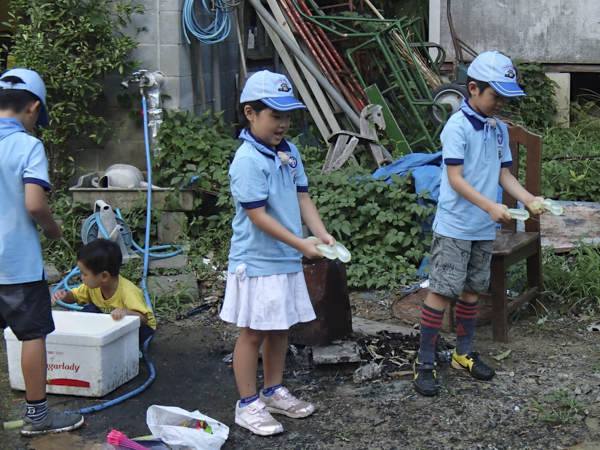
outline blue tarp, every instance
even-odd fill
[[[392,184],[391,175],[394,174],[403,176],[412,170],[411,176],[415,179],[415,192],[419,195],[418,202],[425,205],[438,202],[440,191],[441,177],[442,151],[433,154],[415,153],[408,154],[387,166],[379,169],[373,173],[373,177],[377,179],[384,176],[384,181],[388,184]],[[433,221],[435,216],[433,213],[429,218],[429,223],[425,223],[419,222],[422,227],[424,233],[431,233]],[[419,276],[425,277],[424,269],[429,265],[429,260],[426,256],[419,267]],[[502,203],[502,190],[499,186],[497,202]],[[429,191],[429,196],[424,198],[425,190]]]

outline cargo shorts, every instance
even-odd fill
[[[434,232],[430,254],[430,280],[429,291],[447,297],[455,299],[459,298],[463,290],[478,294],[487,292],[490,282],[490,267],[493,248],[493,240],[470,241],[446,237]]]

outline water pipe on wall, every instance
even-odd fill
[[[127,89],[130,83],[139,83],[140,92],[143,98],[147,98],[147,123],[149,139],[149,144],[154,156],[157,156],[160,149],[158,146],[158,132],[163,121],[162,98],[162,90],[166,83],[166,78],[161,71],[149,72],[145,69],[141,69],[132,74],[132,79],[121,82],[121,89]]]

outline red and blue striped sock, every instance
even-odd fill
[[[458,298],[456,306],[457,332],[457,342],[456,353],[459,355],[463,355],[471,353],[472,349],[472,345],[475,328],[478,305],[478,301],[472,303],[468,303]]]
[[[420,346],[418,358],[419,363],[435,363],[435,345],[442,325],[444,314],[444,310],[440,311],[432,308],[426,305],[423,305],[420,329]]]

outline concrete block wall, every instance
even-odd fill
[[[126,32],[139,44],[132,56],[141,61],[141,67],[150,71],[160,71],[168,78],[163,93],[163,108],[174,111],[187,110],[197,115],[209,110],[214,111],[215,96],[219,95],[225,121],[229,123],[237,122],[236,107],[237,94],[236,77],[238,70],[238,53],[236,29],[233,14],[231,32],[225,41],[215,45],[199,44],[190,33],[191,45],[186,41],[182,25],[182,12],[184,0],[141,0],[146,12],[134,16],[133,22]],[[73,152],[76,165],[88,171],[104,170],[112,164],[131,164],[144,171],[146,166],[143,127],[131,121],[128,116],[129,111],[121,107],[117,101],[118,94],[139,94],[139,87],[132,83],[127,91],[120,91],[121,77],[116,74],[106,77],[105,85],[106,102],[101,106],[101,113],[108,118],[118,137],[107,140],[102,147],[95,148],[85,144],[82,151]],[[221,89],[219,93],[214,92],[212,80],[213,52],[219,59]],[[210,17],[203,9],[201,1],[196,1],[197,19],[203,27],[210,23]],[[202,100],[201,79],[204,85],[204,106]],[[76,183],[78,173],[72,180],[72,184]],[[144,29],[136,33],[136,27]],[[140,101],[139,110],[143,107]]]

